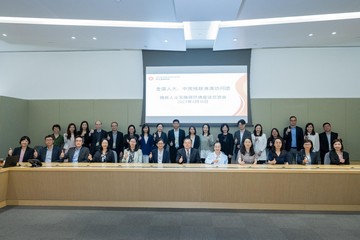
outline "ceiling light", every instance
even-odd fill
[[[5,34],[2,34],[2,36],[7,37],[7,34],[3,33]]]
[[[215,40],[217,37],[220,21],[196,21],[192,22],[184,22],[183,24],[184,30],[185,40]]]
[[[76,39],[76,37],[72,36],[71,39]]]
[[[234,43],[235,42],[239,40],[237,38],[233,38]]]
[[[164,43],[168,43],[168,40],[164,40]]]
[[[314,35],[311,33],[307,35],[310,37],[312,37]]]
[[[92,38],[93,40],[97,40],[97,38],[95,37]]]
[[[332,35],[336,35],[338,33],[336,32],[332,32]]]

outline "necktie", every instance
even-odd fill
[[[188,148],[186,151],[187,163],[190,163],[190,153]]]

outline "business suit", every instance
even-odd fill
[[[332,150],[329,152],[330,164],[333,165],[340,165],[345,164],[343,165],[348,165],[350,164],[349,157],[349,153],[344,151],[342,152],[343,156],[343,158],[345,161],[344,163],[340,163],[340,160],[338,154],[334,151],[336,150]]]
[[[27,147],[24,154],[23,158],[23,162],[28,162],[29,159],[33,159],[34,155],[34,149],[33,149],[29,147]],[[12,156],[20,156],[21,152],[21,147],[16,147],[13,151]]]
[[[321,164],[324,164],[324,158],[325,154],[331,150],[332,148],[332,142],[336,139],[338,138],[338,133],[332,132],[330,134],[330,144],[331,148],[329,148],[329,142],[327,136],[325,132],[319,134],[320,148],[320,152]]]
[[[186,153],[186,149],[184,148],[182,148],[177,151],[176,162],[180,164],[186,163],[201,163],[200,159],[200,155],[198,150],[194,148],[191,148],[190,151],[190,159],[187,159]],[[182,156],[183,162],[181,163],[179,161],[179,160]]]
[[[167,139],[168,141],[166,133],[162,132],[161,133],[160,137],[157,131],[156,133],[153,134],[154,138],[154,145],[156,145],[160,138],[162,139],[165,144],[167,144]]]
[[[95,162],[100,162],[111,163],[115,163],[115,158],[114,154],[112,150],[108,150],[110,151],[107,151],[104,157],[104,161],[103,159],[101,155],[102,155],[101,151],[97,151],[94,156],[92,161]]]
[[[179,132],[178,142],[179,144],[178,148],[176,148],[175,143],[175,134],[174,129],[168,131],[168,140],[167,144],[169,145],[170,157],[171,162],[174,163],[176,162],[177,150],[183,148],[183,144],[185,137],[185,131],[179,128],[178,130]]]
[[[162,163],[170,163],[170,154],[168,150],[164,149],[163,148]],[[152,152],[152,158],[149,159],[149,162],[152,163],[158,163],[158,149],[153,149]]]
[[[121,152],[123,152],[124,146],[124,140],[123,133],[119,131],[116,132],[116,139],[114,140],[113,136],[113,132],[111,131],[109,132],[108,133],[109,139],[108,144],[109,142],[109,148],[117,153],[117,157],[119,158],[120,151]],[[113,148],[114,143],[115,141],[115,148]]]
[[[298,153],[297,158],[297,164],[306,164],[302,162],[306,157],[305,151],[303,149]],[[318,164],[319,160],[319,156],[317,152],[310,152],[311,164]]]
[[[304,136],[302,128],[296,126],[296,150],[299,151],[303,148]],[[285,143],[285,150],[290,151],[292,143],[292,136],[291,132],[287,133],[286,134],[288,127],[286,127],[285,129],[284,127],[283,135]]]
[[[81,147],[80,150],[78,157],[78,162],[87,162],[88,160],[89,153],[89,149],[86,147]],[[68,162],[73,162],[73,158],[76,150],[76,147],[73,147],[72,149],[71,147],[65,155],[64,158],[59,161],[63,162],[65,160],[63,159],[68,159]]]
[[[200,145],[200,137],[197,135],[196,134],[192,144],[193,146],[193,148],[199,149]],[[184,138],[190,138],[190,135],[189,135]]]
[[[101,129],[99,133],[96,129],[95,129],[93,133],[90,135],[91,143],[90,151],[93,156],[96,152],[96,151],[100,150],[101,145],[101,141],[106,138],[107,140],[108,133],[105,131]]]
[[[251,133],[251,132],[245,129],[244,133],[243,134],[242,138],[241,139],[240,130],[237,130],[234,134],[234,142],[236,142],[235,155],[235,157],[237,153],[240,149],[245,139],[249,138],[250,139],[252,138]]]
[[[53,146],[52,151],[51,162],[59,162],[60,158],[61,150],[59,147],[55,146]],[[43,147],[40,151],[37,158],[42,162],[45,162],[46,156],[46,152],[47,154],[48,149],[47,147]]]
[[[128,140],[129,142],[131,138],[135,138],[136,140],[137,145],[139,145],[139,135],[137,134],[132,135],[128,134],[125,134],[124,137],[124,149],[130,148],[129,147],[129,145]]]

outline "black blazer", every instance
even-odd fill
[[[191,148],[190,153],[190,163],[201,163],[200,158],[199,151],[197,149],[193,148]],[[188,163],[188,161],[189,161],[186,156],[186,150],[183,148],[182,148],[177,151],[176,162],[179,163],[179,159],[182,157],[183,158],[183,162],[179,164]]]
[[[96,129],[95,129],[93,134],[90,135],[91,143],[91,145],[90,150],[91,154],[95,154],[96,151],[100,149],[101,145],[101,141],[105,138],[107,138],[108,134],[106,131],[102,130],[101,130],[99,134]]]
[[[320,148],[320,153],[322,157],[323,158],[325,154],[331,150],[332,148],[332,146],[329,150],[329,144],[328,139],[325,132],[319,134]],[[330,134],[330,138],[331,140],[330,145],[332,145],[332,142],[336,139],[338,138],[338,133],[332,132]]]
[[[89,149],[86,147],[81,147],[78,158],[78,162],[87,162],[88,160],[89,153]],[[68,162],[72,162],[73,161],[73,157],[75,153],[76,148],[75,147],[71,147],[65,155],[63,159],[60,159],[61,163],[62,161],[63,163],[64,159],[68,159]]]
[[[197,149],[199,149],[200,145],[200,137],[197,135],[195,135],[194,143],[193,147]],[[187,136],[186,137],[186,138],[190,138],[190,135],[189,135]]]
[[[167,134],[165,132],[161,132],[161,136],[159,137],[158,133],[157,132],[153,134],[154,138],[154,144],[155,146],[160,138],[161,138],[164,142],[165,146],[167,143]]]
[[[303,147],[304,140],[304,136],[302,128],[296,126],[296,135],[297,151],[300,151]],[[285,127],[283,133],[283,138],[285,142],[285,148],[288,152],[291,148],[292,138],[291,132],[287,134],[286,133],[286,132],[288,128],[289,127]]]
[[[343,152],[343,158],[345,159],[345,163],[340,163],[339,157],[335,151],[336,150],[332,150],[329,152],[330,164],[343,165],[341,164],[348,165],[350,164],[349,157],[349,153],[344,151]]]
[[[129,134],[125,134],[124,137],[124,149],[130,148],[129,147],[128,139],[129,141],[131,137]],[[135,137],[137,144],[138,147],[139,145],[139,136],[138,134],[134,134],[133,137]]]
[[[116,151],[116,152],[119,157],[119,153],[122,152],[123,152],[124,146],[124,140],[123,133],[119,131],[117,131],[117,135],[115,140],[115,144],[116,146],[114,150],[113,145],[114,141],[113,137],[113,134],[111,130],[109,133],[108,131],[109,141],[109,148],[112,150]]]
[[[34,158],[33,154],[34,156],[34,149],[33,149],[29,147],[27,147],[24,154],[23,161],[23,162],[27,162],[29,158],[30,159],[33,159]],[[13,151],[12,156],[20,156],[21,152],[21,147],[16,147]]]
[[[91,141],[91,137],[89,136],[89,132],[87,132],[83,137],[83,146],[89,148],[90,148]],[[77,136],[81,136],[82,132],[83,131],[78,131],[77,134]]]
[[[240,140],[240,130],[237,130],[234,134],[234,143],[236,138],[237,140],[235,152],[236,155],[239,149],[240,150],[241,147],[245,139],[250,138],[250,139],[252,138],[251,133],[251,132],[245,129],[242,139],[241,143]]]
[[[52,153],[51,162],[59,162],[60,158],[61,150],[58,146],[53,146]],[[47,147],[42,147],[38,155],[38,159],[42,162],[45,162],[47,150]]]
[[[165,149],[163,150],[162,163],[170,163],[170,154],[168,150]],[[152,152],[152,158],[149,159],[149,162],[152,163],[158,163],[158,149],[153,149]]]
[[[174,129],[173,129],[169,131],[168,132],[168,145],[171,147],[169,148],[174,148],[175,150],[175,138]],[[185,131],[181,129],[179,129],[179,148],[183,148],[183,144],[185,137]],[[173,144],[173,146],[170,146],[171,141]]]
[[[297,164],[304,164],[303,161],[305,159],[306,155],[304,150],[303,149],[298,153],[297,158]],[[311,164],[318,164],[319,160],[319,156],[317,152],[311,152],[310,154],[311,160]]]
[[[114,154],[112,150],[111,150],[107,151],[107,152],[105,156],[104,162],[109,163],[115,163],[115,158]],[[102,155],[101,151],[97,151],[94,156],[92,161],[95,162],[103,162],[102,160],[101,153]]]
[[[226,156],[231,155],[233,155],[234,147],[234,139],[232,134],[231,133],[227,133],[227,135],[223,135],[222,133],[220,134],[218,134],[218,138],[221,145],[221,150]]]

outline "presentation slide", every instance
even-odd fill
[[[167,67],[146,67],[146,86],[145,99],[146,97],[145,119],[146,123],[171,123],[174,118],[178,118],[181,123],[235,123],[240,119],[248,120],[248,85],[247,66],[171,66]]]

